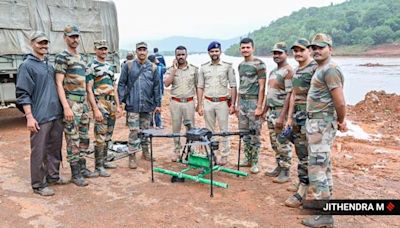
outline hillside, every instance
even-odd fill
[[[267,26],[259,29],[248,34],[248,36],[254,39],[256,46],[256,55],[268,55],[274,43],[281,41],[285,41],[289,44],[293,43],[296,38],[303,37],[310,39],[316,32],[322,32],[330,34],[333,38],[335,47],[346,47],[350,55],[353,50],[361,52],[368,49],[373,46],[388,43],[400,43],[400,0],[350,0],[340,4],[317,8],[318,7],[304,8],[289,15],[272,22]],[[225,53],[229,55],[239,55],[237,43],[226,50]]]
[[[219,39],[207,39],[192,37],[177,36],[174,36],[159,40],[151,40],[147,42],[150,48],[150,53],[154,47],[158,47],[161,53],[165,55],[173,55],[174,51],[177,46],[182,45],[188,48],[188,53],[196,53],[207,52],[207,48],[210,42],[215,41],[220,41],[223,51],[239,41],[239,38],[235,38],[223,40]],[[121,51],[123,58],[126,54],[127,50],[120,50]]]

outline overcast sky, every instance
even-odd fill
[[[120,48],[130,48],[129,46],[137,41],[157,40],[173,36],[184,36],[204,38],[227,39],[238,37],[267,25],[272,21],[284,16],[288,16],[293,12],[305,7],[317,7],[344,2],[346,0],[277,0],[273,1],[263,0],[241,0],[237,1],[229,0],[149,0],[142,1],[125,0],[114,0],[117,8],[120,40]]]

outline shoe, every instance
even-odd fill
[[[301,194],[296,193],[295,194],[291,196],[285,201],[285,205],[292,208],[299,208],[303,203],[303,198],[299,195]]]
[[[80,167],[80,171],[84,178],[93,178],[98,177],[98,173],[93,172],[88,169],[87,170],[86,163],[86,159],[84,158],[80,158],[79,163]]]
[[[254,174],[255,174],[259,173],[259,169],[257,164],[253,164],[250,169],[250,172]]]
[[[171,158],[171,161],[174,162],[178,162],[180,158],[180,153],[178,152],[174,152],[174,153]]]
[[[290,178],[289,177],[289,170],[287,169],[281,168],[280,171],[279,175],[275,178],[273,180],[274,183],[284,183],[288,182]]]
[[[142,158],[147,161],[150,161],[151,159],[150,152],[143,151],[142,154]],[[155,161],[155,159],[153,155],[152,161]]]
[[[251,165],[247,158],[246,158],[242,160],[239,164],[240,167],[251,167]]]
[[[227,160],[227,156],[222,156],[218,163],[218,165],[223,166],[227,164],[228,162]]]
[[[134,153],[132,154],[130,154],[129,157],[129,165],[128,165],[130,169],[136,169],[138,167],[137,164],[136,154]]]
[[[313,227],[317,228],[322,227],[333,227],[334,225],[334,221],[332,215],[320,215],[316,216],[313,216],[302,221],[302,224],[309,227]]]
[[[71,182],[80,187],[83,187],[88,185],[88,183],[82,175],[81,172],[80,167],[80,163],[79,165],[78,161],[75,161],[70,163],[71,169],[72,179],[71,177]]]
[[[41,188],[33,189],[33,192],[42,196],[53,196],[55,193],[53,189],[52,191],[52,189],[48,187],[43,187],[45,188]]]
[[[58,180],[52,180],[48,179],[47,182],[49,186],[54,185],[65,185],[71,182],[69,181],[71,180],[67,180],[61,177],[60,176]]]
[[[104,168],[107,169],[116,169],[117,167],[118,166],[110,162],[104,162]]]
[[[279,165],[277,166],[271,171],[267,171],[264,173],[266,176],[273,177],[277,177],[279,175],[281,168]]]
[[[292,192],[297,192],[300,184],[298,183],[300,182],[295,182],[297,183],[292,183],[287,189],[287,191]]]
[[[109,177],[112,175],[110,174],[106,171],[104,167],[96,167],[95,170],[96,173],[97,171],[98,175],[98,176],[103,177]]]

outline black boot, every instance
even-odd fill
[[[266,176],[273,177],[277,177],[279,175],[281,168],[279,164],[279,162],[277,159],[276,162],[277,166],[271,171],[267,171],[264,173]]]
[[[107,177],[112,176],[108,173],[107,173],[104,167],[104,161],[103,152],[103,148],[100,148],[96,146],[95,149],[95,173],[100,176],[103,177]]]
[[[79,161],[81,174],[82,174],[84,178],[92,178],[100,176],[95,172],[91,172],[91,171],[87,169],[86,164],[86,159],[82,157]]]
[[[117,168],[117,165],[114,164],[108,161],[108,143],[106,143],[106,145],[103,150],[103,157],[104,163],[103,165],[105,169],[113,169]]]
[[[281,167],[279,175],[275,178],[273,180],[274,183],[284,183],[288,182],[290,178],[289,177],[289,169]]]
[[[333,227],[334,225],[333,215],[319,215],[317,216],[313,216],[302,221],[302,224],[309,227]]]
[[[87,186],[88,184],[84,178],[83,177],[80,171],[80,164],[76,161],[70,163],[71,170],[71,174],[72,176],[71,181],[76,185],[80,187]]]

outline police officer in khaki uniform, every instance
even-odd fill
[[[214,132],[215,130],[216,121],[217,119],[220,131],[228,131],[228,124],[229,114],[235,113],[235,107],[237,91],[236,88],[236,80],[233,67],[231,63],[227,63],[220,60],[221,50],[221,43],[214,41],[208,45],[208,52],[211,59],[209,62],[202,64],[199,74],[197,89],[198,99],[199,97],[197,110],[200,116],[204,115],[206,127]],[[230,150],[228,138],[224,137],[221,139],[222,143],[221,157],[218,163],[225,166]],[[203,93],[205,98],[203,104]]]
[[[197,88],[198,68],[195,66],[190,64],[186,61],[187,55],[187,49],[183,46],[178,46],[175,50],[175,58],[171,67],[167,70],[164,81],[165,87],[172,85],[171,92],[170,111],[171,109],[172,127],[173,133],[180,133],[181,128],[183,121],[191,121],[193,127],[194,125],[195,109],[194,98]],[[175,146],[174,155],[171,159],[173,161],[178,161],[181,145],[179,138],[174,138],[174,142]]]

